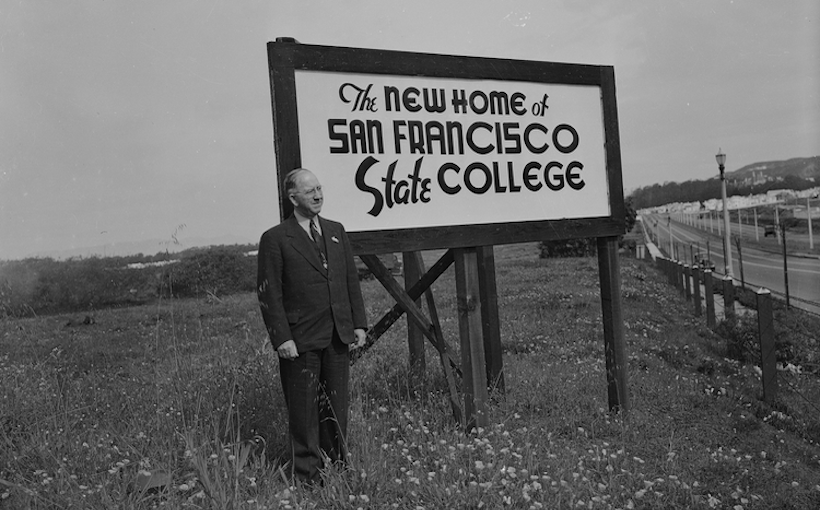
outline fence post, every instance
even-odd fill
[[[673,287],[677,288],[676,284],[675,283],[675,277],[677,265],[675,261],[671,258],[668,259],[669,267],[669,282]]]
[[[682,295],[685,293],[685,289],[683,281],[683,277],[684,273],[683,264],[681,261],[677,261],[675,265],[675,274],[676,286]]]
[[[734,318],[735,314],[735,306],[734,308],[735,295],[733,282],[733,278],[731,276],[725,275],[723,279],[724,314],[724,319]]]
[[[706,303],[707,325],[710,329],[714,329],[716,325],[714,300],[713,281],[712,271],[707,268],[704,273],[705,299]]]
[[[701,298],[700,285],[700,269],[698,265],[694,265],[692,268],[692,283],[693,287],[694,307],[694,312],[697,317],[701,316],[702,312]]]
[[[735,238],[736,247],[738,254],[738,263],[740,270],[741,288],[745,291],[746,288],[745,283],[744,269],[743,262],[741,242],[741,238],[739,236]],[[742,232],[742,225],[739,230]]]
[[[689,264],[684,264],[683,268],[684,272],[685,292],[686,300],[690,301],[692,297],[692,290],[691,277],[692,273]]]
[[[769,290],[760,288],[756,293],[758,320],[758,331],[760,346],[763,394],[764,401],[771,404],[775,401],[777,392],[776,359],[772,306],[771,299],[771,294]]]
[[[677,264],[674,260],[670,258],[668,262],[669,264],[669,282],[673,287],[677,288],[675,277],[676,279]]]

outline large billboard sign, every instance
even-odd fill
[[[268,43],[279,181],[292,168],[305,167],[316,173],[325,191],[324,215],[344,224],[358,253],[475,246],[537,240],[618,235],[624,232],[624,212],[613,71],[611,67],[505,60],[304,45],[293,42]],[[290,214],[290,203],[280,191],[281,214]]]

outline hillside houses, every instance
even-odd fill
[[[797,191],[789,189],[771,190],[764,194],[742,196],[736,195],[727,198],[727,209],[733,210],[781,204],[790,200],[820,197],[820,187]],[[703,202],[678,202],[641,210],[638,214],[657,214],[680,213],[690,214],[711,211],[723,211],[722,199],[710,199]]]

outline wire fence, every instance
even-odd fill
[[[714,271],[719,272],[712,260],[722,247],[722,238],[711,233],[708,228],[681,218],[674,219],[670,216],[665,222],[651,219],[639,223],[647,242],[654,242],[659,252],[670,259],[687,261],[692,264],[710,265]],[[736,261],[740,276],[739,281],[742,287],[766,288],[790,305],[793,302],[802,309],[816,316],[820,316],[820,300],[797,296],[792,292],[788,292],[788,284],[786,284],[786,292],[744,277],[744,263],[740,248],[741,238],[732,233],[733,246],[737,245],[738,257]],[[687,225],[698,230],[705,237],[699,241],[689,241],[678,239],[671,233],[673,229],[680,234],[675,226]],[[800,252],[805,251],[807,257],[817,257],[817,247],[812,246],[796,247],[797,252],[793,252],[789,247],[787,259],[802,258]],[[776,246],[777,253],[773,252],[771,246],[763,246],[744,236],[744,243],[749,243],[748,248],[756,248],[783,257],[780,248]],[[785,281],[794,280],[798,276],[786,262],[783,276]],[[669,229],[666,234],[661,232],[662,227]]]

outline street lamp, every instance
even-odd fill
[[[721,186],[721,193],[723,209],[724,231],[723,235],[725,270],[725,276],[733,277],[730,235],[730,230],[729,215],[727,205],[727,194],[725,174],[725,165],[726,156],[720,148],[718,153],[715,157],[719,167]]]

